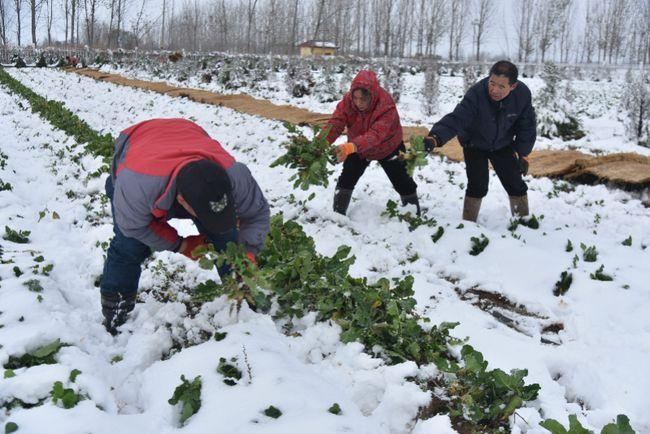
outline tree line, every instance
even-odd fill
[[[493,55],[508,55],[520,62],[542,62],[549,60],[566,63],[650,63],[650,0],[307,0],[162,0],[162,5],[153,17],[147,15],[148,0],[0,0],[0,36],[2,44],[87,46],[94,48],[157,49],[285,54],[295,53],[297,45],[307,40],[324,40],[334,42],[339,48],[339,53],[364,56],[411,57],[436,57],[448,60],[485,60],[492,54],[485,51],[486,42],[502,47],[502,52]],[[64,38],[53,38],[53,34],[63,34]]]

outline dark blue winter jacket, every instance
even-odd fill
[[[462,146],[488,151],[494,151],[510,146],[521,156],[526,156],[532,151],[536,138],[536,119],[534,110],[531,103],[531,91],[519,80],[515,89],[504,99],[496,103],[490,99],[488,92],[488,76],[470,88],[462,100],[455,108],[453,112],[446,115],[431,128],[429,135],[436,137],[439,144],[444,144],[457,135]]]

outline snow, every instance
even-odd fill
[[[650,148],[641,147],[626,137],[623,119],[625,115],[621,107],[621,99],[624,89],[623,75],[618,73],[612,81],[571,80],[570,84],[576,99],[571,101],[587,135],[581,139],[568,141],[538,137],[535,149],[576,149],[589,154],[607,154],[619,152],[633,152],[650,156]],[[201,71],[194,75],[190,74],[186,81],[179,81],[172,70],[162,64],[156,68],[151,64],[149,70],[135,65],[121,66],[106,64],[99,68],[105,72],[116,73],[127,77],[155,81],[163,81],[173,86],[198,88],[226,94],[244,92],[256,97],[270,100],[277,104],[288,104],[321,113],[332,113],[338,101],[327,103],[320,102],[316,94],[297,98],[288,93],[284,81],[285,72],[281,71],[269,76],[269,80],[264,83],[254,82],[237,90],[226,89],[216,79],[209,83],[201,83]],[[463,75],[451,76],[444,75],[440,77],[440,97],[437,112],[430,116],[425,114],[422,92],[424,85],[424,73],[403,73],[404,84],[397,107],[404,125],[420,125],[429,128],[432,124],[454,108],[463,97]],[[331,73],[332,78],[343,92],[348,90],[354,72],[346,74],[340,73]],[[545,84],[539,77],[529,78],[520,76],[520,80],[530,88],[534,97]],[[323,80],[325,72],[321,69],[314,72],[314,78],[317,83]],[[323,59],[323,64],[338,65],[336,59]],[[212,66],[213,70],[219,70],[218,66]]]
[[[29,245],[1,241],[4,259],[14,263],[0,265],[0,344],[0,363],[58,338],[70,345],[61,349],[56,364],[17,369],[13,378],[0,379],[0,401],[14,397],[30,403],[46,398],[44,405],[0,413],[0,423],[15,421],[23,432],[168,432],[177,431],[179,410],[167,403],[182,374],[190,380],[199,374],[203,380],[202,409],[187,422],[185,432],[208,432],[218,425],[226,432],[259,432],[454,433],[447,415],[414,423],[419,406],[428,402],[428,396],[405,378],[419,374],[413,363],[390,366],[364,353],[360,344],[341,344],[339,327],[305,318],[301,336],[286,336],[270,318],[245,308],[234,314],[225,298],[206,303],[196,315],[188,312],[176,288],[190,287],[213,276],[178,254],[159,252],[146,264],[140,284],[144,296],[121,334],[114,339],[103,330],[96,279],[103,271],[103,243],[112,235],[110,212],[101,201],[103,180],[86,177],[101,164],[91,157],[75,158],[83,149],[30,111],[27,103],[0,89],[2,151],[9,157],[0,178],[13,185],[13,191],[0,191],[0,220],[11,228],[32,230]],[[465,179],[463,165],[435,158],[415,175],[422,206],[446,231],[435,245],[430,238],[433,230],[422,226],[410,233],[406,225],[382,215],[387,200],[397,198],[381,168],[371,164],[356,188],[347,218],[330,211],[335,177],[327,188],[313,188],[317,196],[304,208],[287,197],[290,191],[301,201],[310,193],[291,190],[289,169],[267,167],[280,153],[285,131],[279,123],[181,99],[109,84],[54,70],[8,70],[14,77],[47,98],[61,101],[94,129],[114,134],[136,122],[153,117],[184,117],[196,121],[239,160],[248,164],[275,212],[298,220],[323,254],[332,254],[340,244],[350,245],[357,260],[350,272],[371,279],[414,275],[418,309],[433,322],[461,321],[453,333],[483,353],[493,369],[528,368],[527,382],[541,384],[539,398],[518,412],[511,425],[514,433],[544,433],[538,422],[550,416],[565,424],[569,414],[576,413],[585,426],[597,430],[624,412],[638,433],[650,432],[646,393],[650,386],[650,318],[647,314],[650,210],[644,207],[636,194],[599,186],[575,186],[574,191],[562,191],[559,181],[528,178],[531,211],[541,218],[539,231],[521,227],[511,235],[507,196],[493,173],[478,223],[458,229]],[[541,318],[516,316],[519,332],[458,296],[474,287],[500,293]],[[59,380],[89,397],[69,411],[54,405],[48,397],[53,382]],[[235,357],[244,377],[236,387],[225,386],[216,370],[220,357]],[[224,341],[209,341],[173,352],[175,343],[197,341],[201,332],[215,328],[228,334]],[[565,296],[553,297],[554,284],[563,270],[571,270],[575,281]],[[552,323],[565,325],[556,338],[560,345],[542,344],[541,327]],[[491,240],[480,256],[469,256],[470,238],[482,234]],[[153,295],[171,283],[163,268],[178,272],[172,283],[172,301],[162,303]],[[31,273],[36,255],[55,265],[49,277]],[[598,246],[598,262],[583,262],[579,243]],[[36,277],[44,287],[41,303],[22,283]],[[614,282],[600,282],[588,278],[602,263]],[[629,149],[629,142],[610,134],[611,149]],[[284,413],[279,419],[270,419],[261,412],[272,404]],[[618,125],[613,110],[602,108],[602,122]],[[196,230],[185,222],[173,222],[184,235]],[[336,401],[344,411],[340,417],[326,411]],[[68,381],[69,371],[82,370],[75,384]],[[573,242],[574,252],[564,252],[568,238]],[[16,278],[12,267],[19,266],[25,274]],[[632,247],[620,244],[631,234]],[[574,269],[571,260],[576,253],[580,258]],[[575,145],[592,150],[586,141]]]

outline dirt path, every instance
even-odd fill
[[[627,189],[640,190],[650,187],[650,158],[632,153],[618,153],[605,156],[593,156],[570,150],[544,150],[533,152],[530,157],[530,172],[532,176],[559,178],[587,184],[608,183]],[[312,124],[321,125],[327,122],[331,114],[311,112],[307,110],[287,105],[277,105],[267,100],[254,98],[246,94],[235,94],[227,95],[203,90],[175,87],[162,82],[153,82],[128,78],[115,74],[106,73],[88,68],[66,70],[98,80],[145,90],[149,90],[175,97],[184,97],[197,102],[227,107],[242,113],[260,116],[269,119],[289,122],[295,124]],[[455,138],[435,152],[455,161],[463,161],[462,149]],[[417,135],[426,135],[428,131],[425,127],[404,127],[405,137]]]

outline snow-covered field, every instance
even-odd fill
[[[6,161],[0,179],[13,185],[13,191],[0,191],[0,220],[13,229],[31,230],[28,245],[1,240],[3,252],[0,267],[0,363],[59,338],[70,345],[59,350],[58,363],[15,370],[15,377],[0,379],[0,402],[16,398],[30,404],[48,397],[56,380],[89,396],[69,411],[46,399],[43,405],[1,412],[0,422],[15,421],[23,432],[176,432],[179,410],[167,403],[181,376],[203,378],[202,408],[185,426],[185,432],[292,433],[297,432],[452,433],[447,416],[413,424],[419,406],[427,402],[427,395],[405,379],[418,373],[414,363],[389,366],[363,352],[360,344],[340,344],[337,325],[317,323],[306,317],[302,336],[288,336],[268,317],[244,308],[237,316],[224,299],[205,304],[198,314],[190,316],[182,302],[157,302],[162,287],[183,288],[215,276],[174,253],[158,253],[148,262],[140,284],[146,295],[121,335],[113,339],[100,324],[99,290],[93,284],[102,271],[105,244],[112,234],[110,211],[102,197],[103,180],[86,176],[100,165],[100,160],[82,156],[72,141],[29,110],[29,105],[0,88],[0,132]],[[531,210],[542,220],[538,230],[521,227],[510,233],[507,197],[494,174],[478,223],[459,226],[465,179],[463,165],[435,158],[416,175],[422,205],[446,232],[435,245],[430,238],[432,230],[423,226],[409,233],[407,225],[381,215],[387,201],[397,197],[379,166],[372,164],[358,184],[347,218],[330,211],[334,186],[313,189],[317,196],[305,207],[289,199],[291,170],[267,166],[283,152],[279,145],[286,135],[281,124],[219,108],[105,83],[57,70],[8,70],[18,80],[49,99],[61,101],[94,129],[114,135],[131,124],[153,117],[182,117],[194,120],[251,169],[275,212],[298,220],[323,254],[333,254],[339,245],[350,245],[357,259],[351,274],[370,278],[414,276],[418,309],[433,322],[461,321],[452,334],[464,338],[485,355],[492,369],[528,368],[527,382],[541,384],[540,397],[519,411],[512,424],[513,433],[545,433],[538,423],[548,417],[566,423],[569,414],[577,414],[585,426],[598,430],[622,412],[628,415],[637,433],[650,433],[646,394],[650,387],[650,332],[648,268],[650,261],[650,213],[633,194],[600,186],[571,186],[545,179],[529,179]],[[537,316],[518,315],[506,310],[498,311],[515,319],[514,329],[476,306],[469,291],[476,288],[502,294]],[[220,357],[237,359],[246,368],[241,386],[229,388],[215,371]],[[173,353],[179,342],[197,341],[202,331],[217,327],[228,334],[222,342],[210,341]],[[555,297],[552,290],[564,269],[573,272],[573,284],[565,296]],[[469,256],[470,238],[483,234],[491,241],[479,256]],[[580,244],[598,248],[598,262],[584,262]],[[589,278],[601,265],[615,280],[604,282]],[[542,333],[543,326],[560,322],[565,327],[556,336]],[[284,414],[273,420],[261,412],[272,404]],[[44,291],[31,293],[24,283],[38,278]],[[336,401],[344,413],[337,417],[326,411]],[[627,148],[625,140],[610,135],[614,147]],[[82,371],[74,384],[67,379],[73,368]],[[184,235],[194,230],[191,225],[175,222]],[[54,266],[48,277],[39,270],[51,262]],[[310,192],[293,191],[297,199],[305,199]],[[609,108],[601,115],[615,124]],[[575,250],[564,251],[569,239]],[[631,235],[632,246],[621,245]]]
[[[624,89],[623,74],[619,74],[611,81],[604,80],[598,81],[572,79],[570,83],[573,99],[569,101],[583,125],[586,135],[581,139],[564,142],[558,139],[538,138],[535,149],[576,149],[587,153],[606,154],[617,152],[634,152],[644,155],[650,155],[650,148],[641,147],[626,137],[623,121],[625,114],[621,107],[621,99]],[[126,77],[154,81],[164,81],[173,86],[202,89],[222,93],[247,93],[259,98],[267,99],[277,104],[287,104],[322,113],[332,113],[338,102],[320,102],[320,94],[316,91],[312,94],[297,98],[290,94],[285,83],[286,72],[282,70],[268,75],[268,80],[261,84],[256,82],[254,86],[245,86],[236,90],[228,90],[216,78],[209,83],[204,83],[200,73],[191,74],[181,81],[173,69],[174,65],[162,64],[158,68],[150,67],[155,71],[166,71],[166,73],[155,73],[147,69],[133,65],[119,67],[111,64],[106,64],[101,67],[101,71],[119,74]],[[428,128],[443,116],[451,111],[463,96],[463,74],[454,77],[445,75],[440,77],[440,94],[437,111],[431,116],[425,114],[423,92],[424,82],[424,73],[407,73],[402,74],[403,84],[398,110],[404,125],[422,125]],[[331,80],[337,84],[342,93],[349,89],[352,74],[332,73]],[[528,86],[535,97],[545,83],[537,76],[533,78],[519,77]],[[323,70],[313,71],[315,83],[323,81]]]

